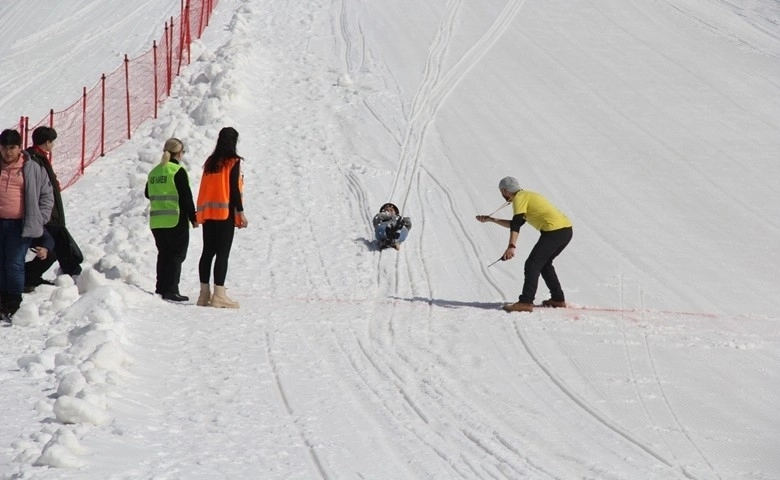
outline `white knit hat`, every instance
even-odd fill
[[[505,189],[511,193],[515,193],[522,190],[517,179],[511,176],[507,176],[502,179],[499,183],[499,189]]]

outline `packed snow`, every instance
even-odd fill
[[[127,143],[93,164],[64,195],[68,225],[85,253],[84,272],[75,280],[52,269],[46,276],[56,283],[28,293],[12,324],[0,329],[0,478],[6,479],[676,479],[780,479],[780,315],[778,279],[780,232],[780,4],[773,0],[702,0],[554,2],[527,0],[333,1],[219,0],[214,17],[157,118],[144,123]],[[145,51],[181,2],[5,0],[0,8],[0,109],[3,125],[67,106],[125,55]],[[223,125],[239,130],[249,229],[237,231],[226,286],[242,308],[234,311],[169,303],[154,295],[155,251],[144,190],[147,172],[159,161],[166,138],[180,137],[193,187]],[[523,226],[515,259],[489,266],[504,252],[509,231],[474,219],[502,207],[497,181],[510,174],[548,198],[574,222],[574,240],[555,263],[571,308],[507,314],[499,305],[515,301],[522,284],[523,261],[539,234]],[[415,224],[400,251],[375,249],[370,219],[387,200],[396,203]],[[201,230],[192,230],[181,293],[197,297]],[[541,281],[537,302],[548,297]]]

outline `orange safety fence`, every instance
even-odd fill
[[[102,156],[123,144],[141,123],[151,118],[157,118],[159,104],[169,96],[174,78],[180,74],[182,67],[190,64],[190,47],[193,38],[199,39],[208,24],[218,0],[182,0],[180,15],[165,22],[165,30],[160,40],[154,42],[151,49],[135,58],[129,59],[126,54],[123,64],[111,73],[102,75],[100,81],[89,90],[84,86],[82,96],[66,109],[58,112],[51,110],[48,116],[33,124],[29,122],[29,117],[21,116],[18,124],[10,127],[22,133],[25,148],[31,145],[30,134],[36,127],[45,125],[57,129],[57,143],[50,159],[63,190],[76,182],[83,174],[86,167]]]

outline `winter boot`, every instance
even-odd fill
[[[221,308],[239,308],[239,303],[229,298],[226,294],[226,290],[224,286],[215,285],[213,294],[210,302],[212,307]]]
[[[517,302],[513,304],[507,304],[502,307],[504,311],[511,312],[532,312],[534,307],[533,303],[527,303]]]
[[[199,296],[196,303],[197,306],[209,306],[210,302],[211,295],[210,286],[209,284],[202,284],[201,282],[201,287]]]
[[[181,293],[175,292],[170,292],[162,295],[162,299],[173,302],[184,302],[189,301],[189,297],[179,294]]]
[[[566,308],[566,305],[567,306],[565,301],[559,301],[551,299],[550,299],[542,301],[542,306],[546,307],[559,308]]]

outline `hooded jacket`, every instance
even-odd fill
[[[24,181],[24,201],[25,209],[23,219],[22,238],[37,238],[43,236],[44,224],[49,221],[54,205],[54,195],[51,183],[45,169],[35,161],[31,161],[28,151],[21,151],[25,161],[22,170]],[[3,167],[3,162],[0,162],[0,171]]]
[[[66,227],[64,209],[61,194],[61,188],[56,174],[45,152],[34,146],[26,149],[26,152],[30,155],[30,159],[37,163],[45,169],[52,187],[54,198],[54,207],[47,225]]]

